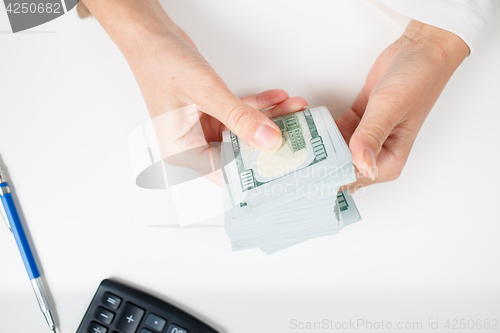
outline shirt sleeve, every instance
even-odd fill
[[[500,0],[378,0],[388,7],[404,15],[421,22],[452,32],[461,38],[469,47],[472,53],[481,34],[488,22],[500,7]]]

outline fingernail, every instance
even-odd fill
[[[364,152],[364,156],[365,170],[364,172],[366,176],[370,178],[373,182],[375,179],[376,158],[374,153],[371,149],[367,148]]]
[[[300,110],[305,110],[310,107],[309,106],[309,105],[305,106]]]
[[[254,141],[258,147],[263,150],[273,152],[278,150],[281,146],[282,142],[282,138],[280,134],[274,129],[269,126],[265,125],[261,125],[255,133],[254,137]]]

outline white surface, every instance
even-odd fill
[[[176,223],[168,193],[137,188],[132,181],[127,142],[129,133],[148,118],[140,92],[122,55],[93,18],[81,22],[73,12],[33,30],[53,33],[0,34],[0,154],[7,168],[55,303],[61,333],[75,332],[100,281],[109,276],[133,283],[200,316],[222,332],[285,332],[308,331],[290,328],[290,321],[348,320],[365,319],[374,322],[409,322],[439,320],[442,329],[446,319],[500,319],[500,245],[499,202],[500,100],[500,17],[496,16],[476,51],[455,74],[422,129],[401,178],[395,182],[374,186],[355,198],[364,220],[345,229],[340,235],[314,240],[269,257],[257,251],[232,252],[223,228],[186,229],[150,227]],[[378,10],[362,1],[203,1],[168,1],[165,7],[175,21],[187,31],[209,61],[239,96],[272,88],[284,88],[292,95],[303,95],[312,106],[324,105],[332,109],[342,110],[354,100],[372,63],[381,51],[402,32]],[[12,236],[0,225],[0,332],[49,332],[32,291]],[[6,14],[0,9],[0,30],[9,30]]]

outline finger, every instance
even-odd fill
[[[241,98],[242,101],[249,105],[258,110],[266,109],[276,105],[285,101],[290,97],[287,92],[283,90],[279,89],[274,89],[272,90],[268,90],[258,94],[255,94]]]
[[[350,140],[349,145],[353,158],[354,165],[366,176],[374,180],[377,166],[377,157],[384,143],[396,125],[400,122],[407,110],[407,105],[412,98],[403,88],[398,85],[388,85],[383,88],[378,90],[375,89],[369,99],[365,110],[359,123]]]
[[[304,110],[308,107],[307,102],[304,98],[300,97],[293,97],[288,99],[283,102],[278,104],[272,108],[263,112],[264,115],[271,119],[292,113]],[[221,127],[221,132],[228,129],[226,126]],[[242,99],[243,101],[246,97]],[[251,96],[246,96],[249,97]]]
[[[369,96],[370,91],[368,89],[370,88],[365,85],[364,87],[358,95],[353,103],[351,110],[356,113],[359,117],[360,118],[362,117],[368,104]]]
[[[350,191],[350,193],[353,193],[362,188],[371,185],[375,183],[374,181],[369,178],[365,177],[361,172],[357,172],[357,179],[355,182],[345,185],[340,188],[340,191]]]
[[[359,115],[355,112],[353,108],[349,108],[341,117],[336,119],[335,121],[339,130],[341,133],[346,143],[349,143],[352,136],[354,132],[358,126],[361,119]]]
[[[292,97],[270,109],[262,113],[271,119],[277,117],[289,114],[295,112],[304,110],[308,107],[307,102],[304,98],[300,97]]]
[[[201,85],[204,91],[197,93],[196,103],[203,111],[217,119],[248,144],[260,150],[273,152],[278,150],[282,144],[282,136],[278,126],[262,113],[253,107],[244,102],[232,93],[220,77],[213,73],[204,77],[200,77],[200,81],[204,81]]]
[[[280,106],[281,104],[289,99],[288,93],[286,91],[279,89],[274,89],[272,90],[264,91],[264,92],[247,96],[241,98],[242,101],[258,110],[266,109],[270,108],[274,109],[276,106]],[[225,125],[220,128],[221,132],[228,129]],[[263,113],[269,118],[274,118],[270,117],[268,111]],[[299,111],[298,110],[296,110],[290,112]]]
[[[365,86],[356,98],[351,108],[346,111],[343,116],[335,120],[338,127],[345,141],[349,143],[352,136],[359,124],[366,108],[368,101],[367,85]]]

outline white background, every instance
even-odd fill
[[[149,118],[137,85],[121,53],[93,18],[80,20],[74,12],[23,34],[0,33],[0,150],[56,307],[60,333],[75,332],[100,281],[108,276],[136,285],[200,317],[222,332],[307,332],[290,327],[290,321],[357,320],[404,322],[438,320],[442,329],[446,319],[500,319],[499,165],[500,141],[500,16],[495,17],[473,55],[467,59],[452,78],[420,132],[402,176],[395,182],[369,187],[364,194],[354,196],[364,220],[343,230],[341,234],[311,241],[268,257],[257,250],[232,253],[223,228],[187,229],[154,226],[177,223],[168,192],[139,189],[133,182],[127,144],[129,133]],[[306,98],[311,106],[325,105],[332,110],[342,110],[354,100],[372,63],[381,51],[401,34],[402,28],[369,3],[358,1],[221,1],[164,1],[167,12],[192,38],[206,58],[239,96],[279,87]],[[0,332],[49,332],[37,304],[12,235],[0,225]],[[0,31],[11,29],[4,9],[0,11]]]

